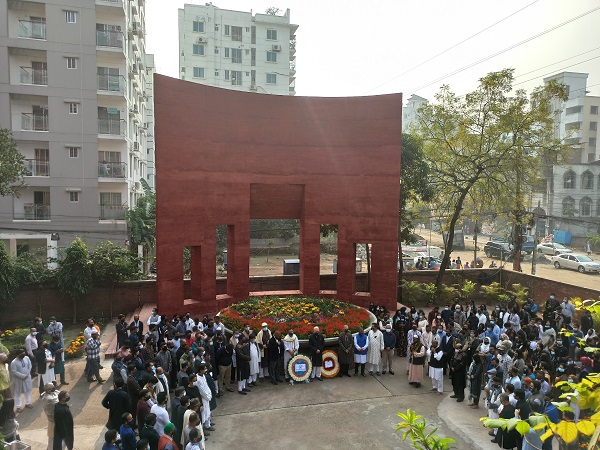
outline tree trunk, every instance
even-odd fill
[[[76,324],[77,322],[77,299],[75,298],[73,298],[73,324]]]
[[[437,275],[435,284],[438,291],[440,290],[443,283],[443,278],[450,259],[450,255],[453,243],[455,227],[463,207],[464,201],[472,185],[472,182],[461,194],[456,205],[449,225],[447,239],[445,243],[444,255],[440,269]]]

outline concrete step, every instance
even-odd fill
[[[109,331],[113,334],[113,338],[111,340],[106,350],[104,355],[105,359],[112,359],[115,357],[117,349],[117,339],[116,330],[112,324],[113,329]],[[127,315],[125,319],[127,324],[131,323],[135,314],[140,314],[143,308],[142,308],[138,308],[132,312]],[[140,319],[141,321],[141,314]]]

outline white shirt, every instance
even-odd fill
[[[154,428],[161,437],[164,433],[164,426],[170,422],[169,415],[167,411],[164,407],[154,404],[151,408],[150,412],[156,415],[156,422]]]

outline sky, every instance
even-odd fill
[[[462,95],[476,88],[478,79],[490,72],[510,67],[515,69],[515,87],[530,91],[543,83],[543,77],[565,71],[589,73],[588,82],[589,95],[600,96],[600,0],[374,0],[361,2],[353,0],[212,0],[218,8],[263,13],[270,6],[291,10],[291,22],[299,25],[297,32],[296,94],[303,96],[361,96],[402,92],[405,99],[414,94],[431,99],[443,84],[448,84],[454,92]],[[178,78],[178,37],[177,12],[185,3],[206,4],[195,0],[146,0],[147,52],[154,53],[158,73]]]

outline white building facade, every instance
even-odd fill
[[[421,106],[428,104],[428,100],[424,98],[417,95],[413,94],[408,100],[402,111],[402,131],[409,133],[413,127],[418,127],[418,111]]]
[[[149,80],[145,50],[144,0],[0,0],[0,60],[7,64],[0,64],[0,127],[9,129],[26,159],[27,176],[19,197],[0,197],[0,237],[13,254],[46,247],[49,241],[55,247],[65,247],[78,235],[91,246],[107,240],[123,245],[127,237],[126,212],[143,193],[139,179],[147,178],[149,153],[147,130],[152,118],[148,111],[147,85]]]
[[[296,62],[295,54],[296,38],[295,33],[298,26],[290,23],[290,9],[281,15],[273,14],[259,14],[221,9],[211,4],[201,5],[186,4],[179,12],[179,44],[180,78],[186,80],[202,84],[236,90],[281,95],[295,95],[295,84]]]

